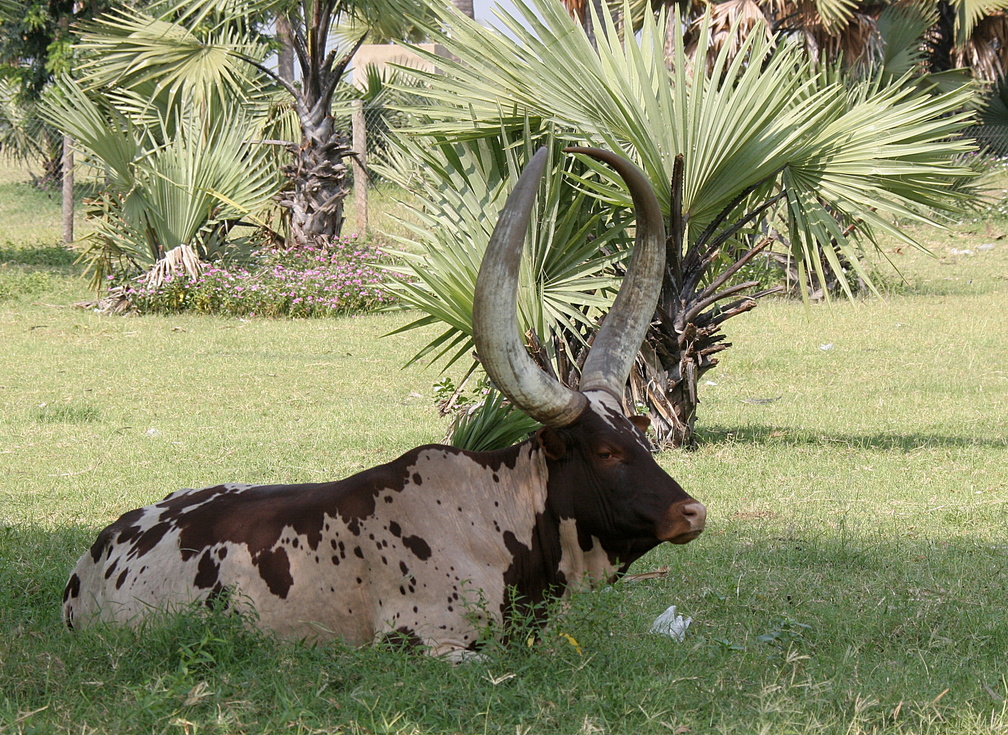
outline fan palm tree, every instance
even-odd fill
[[[42,112],[49,122],[72,136],[88,161],[104,172],[106,185],[90,205],[99,222],[86,240],[85,255],[96,291],[107,284],[106,277],[114,273],[130,275],[147,271],[177,248],[200,259],[232,241],[232,230],[248,215],[265,207],[278,185],[277,167],[264,148],[249,145],[248,140],[255,135],[258,117],[243,106],[205,99],[203,104],[192,104],[190,98],[171,100],[153,93],[150,87],[141,83],[138,89],[89,90],[65,76],[48,89]]]
[[[351,152],[347,133],[336,126],[331,112],[334,94],[357,49],[370,31],[392,38],[407,19],[419,14],[416,0],[260,0],[253,2],[206,0],[171,0],[142,11],[126,4],[92,24],[82,38],[82,49],[93,54],[88,73],[94,77],[156,81],[160,86],[175,91],[199,85],[241,93],[255,75],[261,85],[274,85],[285,91],[299,124],[300,140],[272,140],[284,147],[292,158],[283,169],[289,183],[278,201],[289,213],[291,237],[295,244],[303,245],[337,236],[344,225],[343,202],[348,190],[347,169],[343,161]],[[255,24],[265,17],[285,17],[290,31],[288,40],[295,56],[299,81],[289,81],[263,63],[269,50]],[[344,48],[333,44],[335,26],[351,20],[364,31]]]
[[[666,270],[660,304],[630,384],[627,401],[646,403],[662,444],[687,444],[692,441],[700,377],[717,363],[717,353],[728,346],[722,328],[727,319],[751,309],[765,292],[737,275],[767,246],[768,236],[779,230],[807,288],[808,276],[833,274],[847,293],[852,275],[870,283],[859,256],[882,233],[913,243],[894,218],[918,223],[957,208],[964,196],[958,189],[971,174],[950,161],[968,146],[954,137],[968,121],[960,111],[969,94],[963,90],[928,97],[906,86],[864,80],[849,87],[838,74],[817,70],[799,44],[768,41],[762,30],[749,34],[736,52],[722,44],[708,73],[688,62],[688,37],[676,36],[671,73],[666,66],[664,18],[647,15],[637,36],[620,38],[614,23],[603,17],[606,30],[594,52],[582,30],[560,6],[547,0],[516,0],[519,18],[508,23],[510,37],[467,22],[445,9],[442,22],[452,35],[431,31],[460,61],[440,60],[442,74],[418,72],[430,87],[432,122],[420,130],[440,139],[461,141],[520,134],[530,119],[551,127],[561,142],[620,150],[637,160],[661,196],[670,222]],[[628,194],[604,167],[584,162],[594,175],[580,177],[579,187],[618,211],[629,206]],[[701,51],[715,44],[712,22],[707,20],[695,42]],[[532,352],[548,337],[538,333],[529,341]]]

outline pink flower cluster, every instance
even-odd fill
[[[128,289],[128,295],[139,311],[168,313],[186,311],[234,315],[251,315],[273,317],[319,317],[365,312],[390,304],[395,298],[384,285],[390,277],[382,268],[382,254],[372,246],[359,243],[351,235],[322,247],[290,249],[270,248],[258,251],[245,266],[215,265],[207,268],[199,278],[176,276],[155,290],[142,285]]]

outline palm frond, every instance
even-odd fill
[[[82,82],[89,87],[134,87],[146,83],[154,83],[156,91],[165,90],[198,101],[217,95],[224,89],[229,94],[244,95],[258,84],[260,74],[250,66],[247,60],[260,61],[268,54],[268,46],[256,36],[243,34],[232,22],[201,29],[198,34],[170,16],[158,17],[128,6],[121,6],[84,26],[79,47],[87,60],[80,68]]]
[[[509,36],[479,26],[446,10],[440,13],[453,32],[435,37],[461,60],[442,63],[444,75],[425,75],[435,103],[427,130],[450,137],[503,124],[517,127],[524,116],[550,122],[559,137],[624,151],[639,161],[657,191],[667,191],[677,153],[685,156],[683,206],[688,224],[683,246],[687,250],[720,216],[727,225],[735,216],[724,217],[726,207],[735,206],[739,215],[778,187],[788,188],[793,254],[813,268],[813,251],[838,247],[845,258],[857,261],[857,245],[844,235],[852,221],[876,231],[895,232],[893,217],[918,219],[956,209],[964,201],[958,185],[973,175],[954,162],[953,155],[968,148],[955,137],[969,121],[954,110],[966,100],[963,91],[931,96],[909,89],[883,89],[876,80],[857,83],[852,94],[840,77],[815,70],[800,43],[783,38],[768,41],[762,29],[749,34],[736,50],[723,45],[715,51],[708,75],[692,63],[684,39],[674,38],[670,73],[666,66],[666,30],[683,22],[648,16],[635,37],[623,38],[612,20],[605,17],[596,52],[560,5],[546,0],[515,0],[520,19],[508,19]],[[630,205],[612,173],[595,164],[602,185],[591,190],[614,206]],[[696,57],[703,57],[716,43],[710,17],[692,34]],[[826,224],[826,213],[835,217],[836,226]]]
[[[937,13],[933,7],[918,3],[893,5],[887,6],[879,15],[876,25],[880,46],[871,60],[887,82],[898,80],[919,69],[925,58],[924,48],[922,42],[927,32],[937,21]]]
[[[398,139],[390,164],[380,169],[384,175],[409,188],[411,217],[416,223],[403,223],[414,235],[403,239],[404,248],[397,254],[405,264],[398,271],[408,277],[395,287],[401,300],[445,325],[445,329],[413,359],[448,356],[450,363],[472,351],[471,332],[472,298],[480,262],[503,203],[540,139],[529,132],[513,144],[477,140],[453,144],[409,138]],[[531,334],[550,360],[576,355],[599,314],[610,305],[615,281],[611,267],[626,257],[622,221],[608,221],[596,199],[563,183],[564,175],[584,168],[569,157],[561,157],[553,145],[554,159],[543,180],[519,280],[518,312],[521,329]]]
[[[956,45],[961,48],[967,45],[978,23],[987,16],[1001,14],[1008,9],[1008,0],[955,0],[954,4],[956,11],[956,21],[955,25]]]
[[[501,449],[522,441],[542,426],[509,403],[496,389],[490,389],[482,402],[471,408],[459,413],[451,428],[449,441],[452,446],[471,451],[487,451]]]
[[[815,0],[816,11],[825,29],[830,33],[837,33],[849,23],[858,9],[858,3],[854,0]]]
[[[141,142],[142,135],[126,117],[99,97],[87,93],[80,83],[69,77],[61,77],[52,84],[44,96],[40,111],[43,117],[75,140],[75,144],[91,156],[101,161],[110,176],[115,177],[117,186],[126,191],[131,189],[135,180],[133,166],[142,153]]]

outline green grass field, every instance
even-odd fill
[[[69,633],[59,622],[60,595],[69,570],[100,528],[127,510],[159,499],[174,489],[230,480],[292,482],[338,478],[440,437],[445,429],[432,404],[436,371],[401,367],[429,335],[382,336],[406,321],[395,314],[319,321],[249,321],[200,317],[102,317],[68,306],[88,294],[58,251],[0,250],[0,732],[283,733],[1008,733],[1008,223],[994,220],[950,233],[923,233],[937,256],[888,251],[908,279],[887,298],[809,307],[789,301],[768,302],[727,325],[733,346],[702,388],[698,451],[664,453],[658,460],[709,509],[708,531],[688,546],[658,549],[634,565],[637,573],[667,568],[663,575],[580,596],[559,610],[539,642],[492,649],[486,661],[459,666],[393,650],[306,646],[270,639],[225,616],[181,616],[135,631],[107,629]],[[673,603],[694,621],[682,644],[647,633],[653,618]]]

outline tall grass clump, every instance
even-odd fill
[[[170,313],[193,312],[233,316],[288,317],[322,317],[367,312],[391,304],[394,298],[385,285],[388,276],[382,268],[386,257],[372,244],[359,242],[355,236],[345,236],[327,245],[292,249],[271,246],[256,251],[243,263],[223,261],[207,268],[197,277],[176,274],[159,284],[141,282],[127,287],[125,295],[139,313]]]

